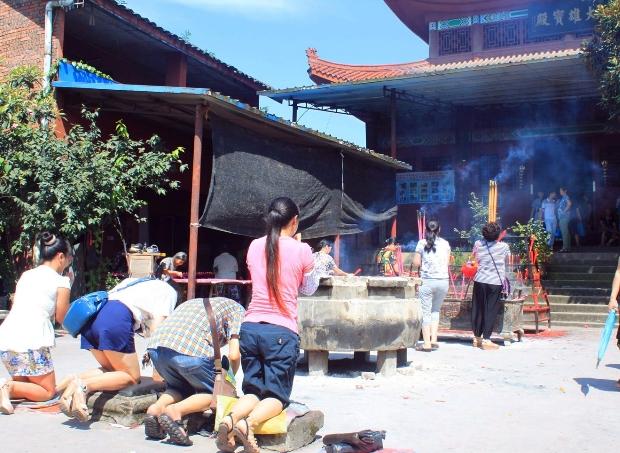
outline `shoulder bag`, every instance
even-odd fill
[[[153,279],[150,277],[144,277],[128,284],[123,287],[113,291],[98,291],[87,294],[77,299],[71,303],[63,321],[63,326],[74,338],[78,336],[83,328],[90,320],[94,318],[108,301],[109,294],[118,292],[128,288],[134,285],[146,281]]]
[[[506,278],[502,279],[497,266],[491,253],[489,245],[487,241],[485,241],[486,247],[487,249],[502,286],[501,299],[507,300],[510,294],[511,290],[511,286],[509,280]]]
[[[224,373],[228,371],[223,372],[219,338],[216,321],[210,301],[208,298],[203,298],[203,304],[209,321],[211,333],[212,344],[214,352],[214,362],[215,374],[213,390],[213,396],[209,407],[215,412],[217,408],[217,396],[237,397],[235,386],[227,380]]]

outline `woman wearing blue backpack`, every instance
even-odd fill
[[[10,398],[41,402],[52,399],[55,394],[56,379],[50,350],[55,344],[53,319],[61,324],[69,307],[72,276],[62,276],[71,264],[73,257],[70,244],[63,237],[47,232],[38,235],[37,242],[41,264],[23,273],[17,284],[12,308],[8,316],[0,326],[0,358],[11,377],[8,381],[0,379],[0,413],[7,414],[14,413]]]
[[[86,422],[89,416],[86,400],[87,394],[99,391],[116,391],[140,382],[140,369],[134,341],[134,332],[142,328],[147,335],[156,330],[157,326],[174,310],[177,300],[177,293],[171,286],[161,280],[128,278],[122,281],[108,293],[108,300],[93,318],[88,321],[81,330],[81,348],[90,351],[100,365],[98,368],[65,378],[57,388],[59,392],[64,390],[60,400],[60,408],[65,415]]]

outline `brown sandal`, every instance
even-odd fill
[[[257,443],[253,433],[249,426],[249,424],[247,421],[247,417],[239,421],[244,421],[246,426],[246,432],[240,431],[238,424],[233,428],[234,435],[243,445],[244,449],[244,453],[260,453],[260,449]]]
[[[233,432],[234,430],[234,421],[231,413],[223,418],[230,417],[231,425],[230,429],[222,419],[218,427],[216,441],[216,445],[219,450],[226,453],[230,453],[234,452],[236,445]]]

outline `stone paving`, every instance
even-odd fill
[[[618,437],[617,421],[613,417],[620,406],[620,392],[615,389],[615,381],[620,378],[620,351],[612,344],[600,369],[594,368],[599,330],[570,330],[565,336],[550,338],[526,338],[525,342],[502,348],[498,351],[482,351],[460,342],[442,343],[441,348],[433,353],[408,351],[409,365],[392,378],[374,377],[372,363],[363,370],[354,371],[351,354],[332,354],[330,362],[330,375],[325,377],[308,376],[302,364],[296,378],[293,398],[325,413],[325,427],[319,434],[353,431],[367,428],[387,430],[386,447],[413,450],[418,453],[435,452],[488,452],[495,451],[560,452],[612,452]],[[193,437],[195,446],[186,448],[144,440],[142,428],[124,429],[99,422],[89,426],[70,421],[65,416],[21,411],[12,416],[0,416],[0,452],[128,453],[190,451],[217,452],[213,440],[198,436]],[[87,353],[79,350],[77,340],[62,336],[53,355],[60,375],[96,364]],[[318,441],[298,452],[319,452],[322,444]],[[139,350],[143,349],[145,341],[138,341]]]

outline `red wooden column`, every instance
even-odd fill
[[[201,170],[202,152],[204,121],[206,110],[203,105],[197,105],[195,112],[195,126],[193,148],[192,181],[190,216],[189,245],[188,281],[187,300],[195,298],[196,291],[197,256],[198,248],[199,212],[200,191],[201,183]]]

